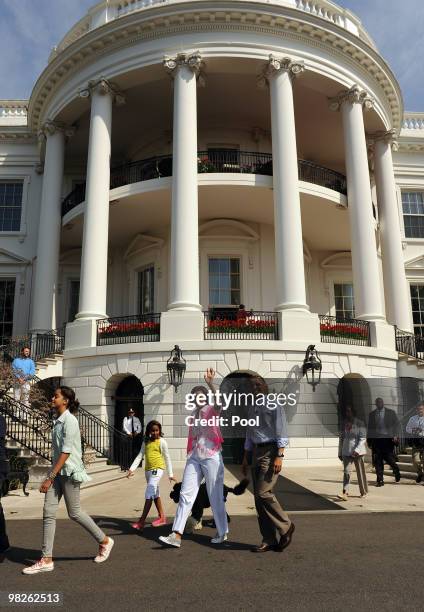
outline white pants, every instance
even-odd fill
[[[14,397],[15,401],[18,401],[24,404],[25,406],[30,407],[30,403],[29,398],[31,387],[30,382],[25,382],[22,385],[16,382],[14,389]],[[19,409],[19,413],[17,416],[21,417],[20,412],[21,412]]]
[[[154,470],[146,470],[145,474],[147,483],[145,494],[145,499],[155,499],[160,496],[159,489],[159,483],[165,470],[159,468]]]
[[[227,517],[223,495],[224,473],[224,468],[221,453],[217,452],[212,456],[207,458],[201,459],[195,454],[191,455],[187,461],[183,476],[179,502],[176,513],[173,525],[173,531],[183,534],[188,517],[198,493],[203,477],[205,478],[207,491],[218,534],[220,537],[228,532],[228,528]]]

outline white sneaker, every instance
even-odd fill
[[[202,522],[200,521],[198,522],[194,517],[190,516],[187,520],[184,532],[188,534],[192,534],[194,530],[201,530],[202,528]]]
[[[37,574],[43,572],[50,572],[54,570],[54,562],[46,562],[44,558],[42,558],[31,566],[27,567],[22,570],[22,574],[29,575]]]
[[[181,545],[181,541],[176,535],[173,531],[169,536],[160,536],[159,539],[162,543],[170,546],[179,548]]]
[[[102,563],[106,561],[109,557],[112,549],[114,545],[114,541],[110,536],[108,539],[108,543],[104,545],[100,543],[99,550],[99,554],[94,558],[94,562],[97,563]]]
[[[215,536],[215,537],[210,540],[211,543],[214,544],[221,544],[228,539],[226,534],[219,536],[217,532]]]

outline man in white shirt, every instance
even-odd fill
[[[417,414],[410,418],[406,426],[406,432],[411,435],[412,451],[412,459],[417,472],[416,482],[420,484],[423,478],[424,466],[424,402],[421,402],[416,406]]]
[[[125,434],[132,438],[132,459],[134,459],[137,455],[141,447],[142,437],[141,435],[142,431],[142,425],[140,420],[135,414],[134,409],[130,407],[128,410],[128,416],[123,419],[123,423],[122,427]]]

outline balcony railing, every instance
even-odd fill
[[[424,360],[424,337],[407,332],[396,328],[395,333],[396,346],[396,350],[401,353],[405,354],[417,359]]]
[[[324,315],[319,315],[320,323],[321,342],[353,345],[366,346],[370,346],[370,325],[368,321],[353,319],[348,319]]]
[[[113,345],[120,344],[144,342],[158,342],[160,339],[160,314],[148,314],[144,315],[138,315],[123,317],[119,317],[97,320],[97,346]]]
[[[199,151],[198,156],[198,173],[232,173],[255,174],[270,176],[273,174],[272,155],[268,153],[247,152],[223,149],[219,150]],[[110,189],[114,189],[125,185],[172,176],[173,169],[172,156],[166,155],[133,162],[111,169]],[[326,187],[345,195],[347,194],[346,177],[335,171],[305,160],[298,160],[299,180]],[[62,206],[62,217],[85,200],[85,184],[77,186],[63,201]]]
[[[204,313],[205,321],[205,339],[238,340],[278,340],[278,319],[276,312],[252,311],[248,312],[246,316],[239,317],[236,310],[226,310],[210,310]]]
[[[7,361],[11,361],[16,357],[20,356],[23,348],[28,347],[31,349],[31,358],[37,361],[63,353],[65,341],[65,327],[43,333],[30,333],[19,338],[12,338],[6,343],[0,347],[0,352]]]

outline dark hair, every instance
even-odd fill
[[[202,385],[197,385],[191,389],[191,392],[192,394],[196,393],[202,393],[202,394],[207,396],[208,395],[208,391],[206,387]]]
[[[68,410],[73,414],[77,413],[80,406],[80,402],[76,399],[74,390],[67,386],[60,386],[55,390],[60,392],[64,399],[68,400]]]
[[[156,420],[150,420],[146,426],[144,439],[145,437],[145,442],[147,442],[151,441],[150,435],[152,430],[155,425],[159,428],[160,436],[163,437],[162,426],[160,422]]]
[[[245,309],[245,305],[244,304],[240,304],[239,307],[239,309]]]
[[[31,352],[31,347],[27,345],[24,345],[21,350],[21,354],[22,353],[27,349]]]

